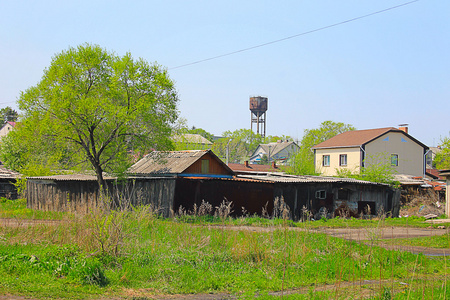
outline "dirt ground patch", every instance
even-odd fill
[[[9,218],[0,218],[0,227],[26,227],[30,226],[47,225],[56,225],[60,223],[60,221],[58,220],[45,220],[29,219]],[[1,297],[0,300],[2,300]]]
[[[449,233],[449,229],[431,228],[391,227],[377,228],[333,228],[307,229],[292,227],[288,227],[288,230],[301,231],[306,231],[314,233],[324,233],[331,236],[359,242],[363,242],[370,245],[370,241],[376,241],[378,242],[373,244],[390,250],[408,251],[414,253],[421,253],[432,256],[450,255],[450,248],[442,249],[415,246],[395,245],[388,245],[378,241],[387,239],[408,238],[428,237],[441,235]],[[281,228],[279,227],[265,227],[243,226],[219,226],[209,226],[213,228],[220,228],[228,230],[244,230],[256,232],[269,232]]]

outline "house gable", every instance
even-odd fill
[[[410,136],[401,131],[390,131],[371,141],[364,146],[365,154],[365,167],[376,161],[384,160],[391,164],[391,156],[395,156],[394,161],[392,164],[392,168],[399,174],[405,174],[424,177],[425,153],[427,147],[417,141]]]
[[[283,141],[273,142],[275,143],[264,144],[260,144],[253,153],[249,160],[252,163],[258,162],[264,154],[269,158],[270,155],[270,160],[286,160],[297,151],[298,151],[299,147],[295,142]]]
[[[13,130],[16,124],[16,122],[12,122],[8,121],[0,128],[0,138],[5,136],[12,130]]]
[[[149,154],[133,165],[128,171],[129,174],[140,176],[178,176],[190,174],[215,175],[230,176],[234,175],[233,171],[227,166],[210,150],[189,150],[187,151],[177,151],[163,152],[155,151]]]

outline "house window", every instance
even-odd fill
[[[323,155],[323,166],[330,166],[330,155]]]
[[[316,199],[326,199],[326,191],[324,190],[319,190],[315,193],[316,195]]]
[[[347,166],[347,154],[341,154],[339,157],[339,165],[342,166]]]
[[[205,159],[202,159],[201,162],[201,173],[205,174],[209,173],[209,160]]]
[[[398,166],[398,154],[391,154],[391,166]]]

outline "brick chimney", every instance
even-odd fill
[[[244,163],[245,167],[249,167],[249,162],[246,160]]]
[[[276,168],[276,161],[272,161],[272,168]]]
[[[398,129],[403,131],[408,134],[408,124],[400,124]]]

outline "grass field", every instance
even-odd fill
[[[145,299],[181,294],[224,294],[243,299],[277,299],[281,297],[288,299],[442,299],[450,298],[450,292],[447,288],[447,257],[430,257],[398,251],[391,251],[317,233],[309,230],[320,226],[365,227],[390,226],[394,223],[404,226],[422,226],[420,218],[367,220],[339,219],[298,223],[280,219],[264,219],[255,217],[232,219],[226,216],[211,217],[182,215],[176,218],[164,219],[159,217],[148,207],[138,208],[131,212],[95,211],[84,216],[27,211],[23,201],[4,201],[0,205],[1,216],[11,218],[60,219],[56,225],[43,224],[32,226],[0,226],[0,294],[11,294],[44,299],[84,299],[88,298]],[[254,225],[271,228],[271,230],[230,230],[226,227],[208,226],[212,224],[231,225]],[[293,226],[301,227],[305,230],[288,230]]]

